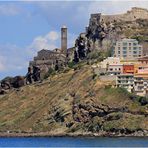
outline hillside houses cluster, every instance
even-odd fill
[[[106,59],[105,59],[97,65],[96,69],[96,73],[100,75],[108,75],[113,77],[116,82],[116,86],[118,87],[122,87],[126,88],[129,92],[133,92],[138,95],[141,96],[148,96],[148,56],[143,56],[143,50],[142,46],[138,44],[138,42],[134,39],[123,39],[121,40],[116,42],[116,44],[114,44],[113,52],[113,56]]]

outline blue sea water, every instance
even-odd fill
[[[89,137],[85,138],[79,137],[36,137],[30,138],[0,138],[0,147],[42,147],[40,148],[49,147],[148,147],[148,137],[146,138],[140,138],[126,137],[116,138],[98,137]]]

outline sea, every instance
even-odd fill
[[[0,138],[0,147],[38,147],[42,148],[49,147],[148,147],[148,137],[143,138],[135,137],[123,137],[117,138],[99,137],[21,137],[17,138],[19,137],[14,138],[14,137],[12,138]]]

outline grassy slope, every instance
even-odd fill
[[[42,83],[38,84],[30,85],[23,87],[18,91],[12,91],[8,94],[4,96],[0,96],[0,130],[3,131],[9,130],[13,131],[17,131],[38,132],[42,131],[65,132],[89,131],[96,132],[102,129],[107,131],[114,128],[119,129],[124,129],[126,128],[131,130],[144,129],[148,130],[147,106],[142,106],[138,103],[129,99],[128,95],[120,90],[113,88],[109,88],[110,82],[101,82],[96,76],[93,80],[93,75],[92,70],[89,66],[85,66],[78,70],[70,70],[64,73],[53,76]]]

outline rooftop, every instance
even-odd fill
[[[139,42],[135,39],[131,39],[125,38],[123,39],[121,40],[123,41],[132,42],[136,42],[134,41]]]
[[[62,28],[67,28],[66,25],[63,25]]]

